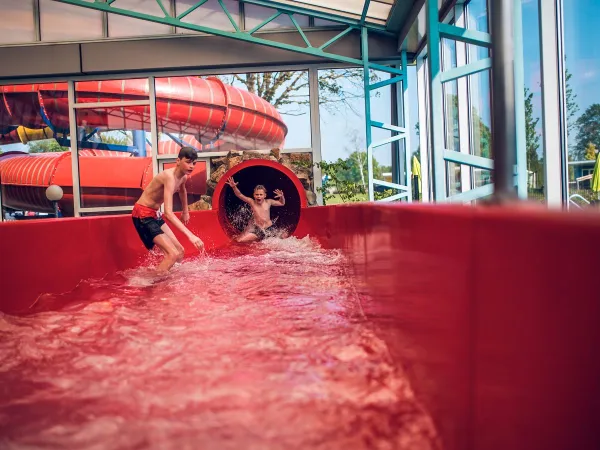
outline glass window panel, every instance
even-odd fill
[[[250,30],[259,25],[274,14],[276,13],[276,10],[252,4],[245,4],[245,29]],[[263,30],[276,29],[283,28],[295,28],[289,16],[283,14],[260,29]],[[295,14],[294,18],[300,27],[304,28],[309,26],[309,17],[301,15]]]
[[[545,176],[544,165],[544,155],[542,135],[543,131],[541,89],[540,65],[541,59],[539,33],[539,15],[538,2],[531,2],[523,0],[522,4],[523,20],[523,40],[525,95],[526,151],[528,178],[528,197],[534,201],[545,202],[544,180]]]
[[[564,13],[564,38],[566,94],[569,171],[569,198],[582,207],[589,207],[588,202],[597,207],[600,197],[600,193],[593,191],[590,183],[600,148],[600,44],[600,29],[597,25],[597,19],[600,15],[600,3],[593,0],[574,0],[563,3]],[[577,195],[583,197],[586,201],[578,197],[571,197]],[[577,210],[574,205],[569,206]]]
[[[89,39],[97,39],[103,37],[102,23],[102,12],[86,8],[59,3],[51,0],[40,0],[40,17],[41,39],[44,41],[59,41]]]
[[[485,71],[474,75],[469,76],[469,94],[471,107],[470,116],[472,137],[471,141],[472,147],[471,151],[474,155],[489,158],[493,158],[492,147],[491,132],[492,128],[491,111],[491,100],[490,77],[489,71]]]
[[[200,25],[227,31],[235,31],[229,19],[219,4],[218,0],[209,0],[208,2],[185,17],[183,21],[193,24]],[[223,2],[238,27],[240,18],[239,11],[239,2],[235,0],[224,0]],[[176,7],[177,14],[181,14],[197,3],[197,0],[177,0]],[[193,33],[193,30],[187,30],[179,27],[176,32],[181,33]]]
[[[323,170],[323,193],[324,203],[328,205],[353,201],[366,201],[368,197],[368,166],[366,148],[366,129],[363,68],[350,68],[348,69],[324,69],[318,71],[321,144],[321,156],[325,164]],[[375,170],[377,174],[383,176],[379,170]]]
[[[0,44],[21,43],[31,42],[35,41],[34,19],[33,10],[33,2],[21,0],[3,0],[1,7],[2,11],[2,24],[0,27]]]
[[[78,139],[80,191],[81,207],[100,207],[133,206],[152,177],[152,168],[149,106],[127,106],[123,107],[80,109],[76,111]]]
[[[275,149],[307,149],[311,147],[310,111],[308,99],[308,80],[307,71],[234,74],[202,77],[193,76],[156,78],[156,103],[159,138],[158,153],[161,159],[176,157],[182,146],[191,146],[199,152],[217,152],[220,156],[210,158],[210,178],[206,185],[206,192],[199,192],[212,197],[214,188],[226,170],[245,159],[251,159],[257,157],[274,159],[296,171],[306,189],[312,189],[311,155],[285,154]],[[210,199],[204,198],[200,200],[210,203]]]
[[[487,5],[487,0],[471,0],[466,7],[466,28],[484,32],[489,32],[489,19]],[[488,48],[483,47],[470,44],[467,44],[467,48],[468,60],[471,62],[486,58],[490,56],[490,52]]]
[[[147,36],[152,35],[170,34],[172,30],[170,26],[113,14],[108,14],[108,27],[109,37]],[[165,15],[156,1],[140,0],[117,0],[113,5],[117,7],[160,17]],[[168,12],[170,7],[168,1],[163,0],[163,4]]]
[[[275,72],[222,75],[215,77],[173,77],[156,79],[157,113],[160,138],[159,154],[176,155],[182,145],[191,145],[199,151],[266,150],[273,148],[311,148],[310,117],[308,99],[308,77],[306,71],[291,72]]]
[[[459,118],[458,86],[458,82],[454,80],[443,84],[442,88],[444,96],[443,101],[444,110],[445,148],[449,150],[460,151]],[[452,163],[447,163],[447,195],[450,196],[461,192],[461,165]],[[442,39],[442,66],[443,70],[448,70],[457,67],[456,41],[447,39]]]
[[[63,191],[63,197],[58,203],[60,215],[73,216],[72,185],[72,177],[70,153],[67,82],[47,84],[0,86],[0,92],[4,100],[0,104],[0,177],[3,206],[2,216],[8,220],[52,217],[54,210],[52,203],[47,200],[45,193],[48,186],[52,184],[60,186]]]

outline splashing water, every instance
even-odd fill
[[[400,368],[393,365],[385,345],[364,319],[346,262],[341,252],[321,250],[310,238],[271,239],[249,246],[232,246],[214,255],[181,263],[165,278],[156,282],[147,269],[135,269],[101,280],[88,281],[60,299],[65,306],[59,311],[41,312],[29,317],[0,316],[0,448],[123,449],[340,449],[344,448],[425,449],[439,448],[431,421],[418,405]]]

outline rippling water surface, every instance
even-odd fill
[[[69,304],[60,311],[44,312],[27,317],[0,316],[0,449],[338,449],[437,449],[432,423],[418,405],[399,367],[393,365],[385,345],[364,319],[347,264],[339,251],[323,250],[309,238],[284,240],[274,239],[244,247],[231,247],[209,257],[195,259],[176,266],[166,279],[153,283],[146,269],[137,269],[100,280],[83,282],[75,291],[55,299]]]

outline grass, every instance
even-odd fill
[[[368,201],[368,196],[365,194],[360,194],[355,197],[351,202],[344,202],[338,194],[334,194],[332,197],[326,200],[326,205],[333,205],[347,203],[360,202],[364,202]]]

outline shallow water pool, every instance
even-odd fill
[[[40,312],[27,317],[0,316],[0,448],[15,449],[341,449],[438,449],[432,422],[417,403],[400,367],[394,366],[384,343],[363,314],[348,263],[339,251],[322,249],[310,239],[270,239],[247,247],[233,246],[209,257],[193,259],[177,265],[166,279],[153,283],[146,269],[136,269],[101,279],[84,281],[70,294],[44,298],[41,302],[66,304],[61,310]]]

